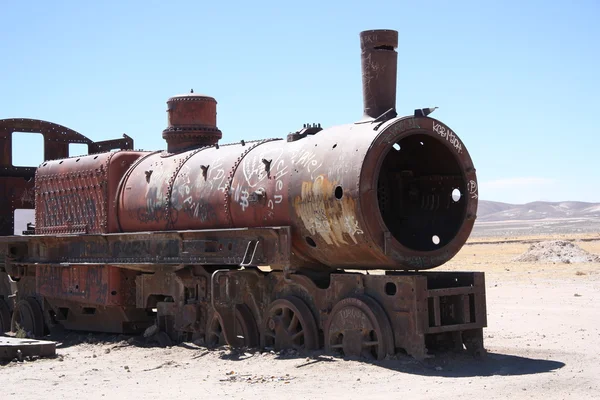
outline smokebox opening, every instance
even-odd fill
[[[431,251],[439,249],[451,241],[457,234],[463,222],[467,203],[466,197],[459,194],[466,194],[466,182],[458,162],[451,150],[438,140],[426,134],[415,134],[406,137],[396,143],[392,144],[382,164],[378,178],[378,201],[380,212],[387,228],[396,240],[406,247],[418,251]]]

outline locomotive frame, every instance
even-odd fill
[[[35,336],[42,336],[52,326],[59,324],[68,329],[110,332],[138,333],[154,324],[162,333],[161,342],[203,339],[208,345],[261,346],[315,350],[322,347],[329,351],[340,351],[349,356],[362,356],[380,359],[402,350],[417,358],[423,358],[441,344],[467,349],[477,355],[483,352],[482,328],[486,326],[485,289],[484,274],[480,272],[405,272],[389,271],[382,275],[343,271],[331,274],[300,274],[289,271],[290,247],[289,227],[87,235],[34,235],[0,238],[0,251],[5,257],[4,271],[19,283],[18,317]],[[258,265],[282,266],[280,271],[255,267]]]

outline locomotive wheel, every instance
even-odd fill
[[[278,351],[285,349],[308,350],[314,350],[318,348],[319,344],[317,326],[313,315],[309,308],[300,298],[292,296],[276,300],[271,303],[265,325],[264,347],[272,347]]]
[[[0,299],[0,335],[10,330],[11,322],[11,315],[10,310],[7,303],[2,299]]]
[[[37,337],[42,337],[44,333],[44,319],[42,310],[38,302],[32,298],[28,298],[18,301],[14,310],[11,322],[11,331],[16,332],[20,329],[26,330],[28,336]]]
[[[246,305],[237,305],[235,312],[236,323],[235,324],[235,331],[236,343],[228,343],[233,347],[257,347],[259,335],[257,326],[250,310]],[[223,326],[220,315],[215,311],[207,326],[205,342],[208,347],[219,347],[227,344],[223,330]]]
[[[375,300],[367,296],[361,296],[356,298],[347,298],[340,301],[335,305],[326,323],[325,330],[325,350],[330,353],[338,352],[347,357],[362,357],[381,360],[388,354],[394,353],[393,332],[384,310]]]

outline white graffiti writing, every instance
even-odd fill
[[[478,188],[477,184],[474,180],[470,180],[470,181],[467,186],[467,188],[471,197],[471,198],[476,199],[478,198],[478,192],[477,194]]]
[[[247,184],[252,188],[256,187],[260,182],[274,173],[275,169],[274,167],[280,163],[284,162],[282,158],[283,149],[279,148],[277,149],[270,149],[262,152],[262,153],[244,158],[243,167],[244,178],[245,178]],[[268,172],[262,160],[269,160],[271,165],[270,172]]]
[[[353,217],[355,216],[346,216],[345,219],[346,231],[351,237],[356,244],[356,241],[353,236],[359,234],[357,235],[361,235],[365,233],[363,231],[359,226],[358,221]]]
[[[219,158],[214,161],[212,166],[209,169],[209,174],[207,178],[207,182],[208,182],[212,190],[215,183],[217,186],[217,190],[218,190],[224,193],[227,189],[227,185],[225,171],[223,167],[223,159]]]
[[[441,138],[445,138],[452,145],[453,145],[456,150],[459,154],[462,153],[462,144],[460,140],[453,131],[441,124],[433,122],[433,131],[437,133]]]
[[[307,172],[310,173],[310,178],[314,180],[314,173],[323,165],[323,161],[319,162],[316,158],[316,154],[309,151],[302,151],[299,157],[296,159],[294,154],[292,159],[295,165],[306,169]]]
[[[242,189],[240,198],[239,203],[242,208],[242,211],[246,211],[245,210],[249,205],[249,199],[248,201],[249,196],[249,192],[247,190],[243,190]]]

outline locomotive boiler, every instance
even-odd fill
[[[327,351],[382,358],[401,349],[422,358],[439,343],[452,343],[478,353],[483,351],[482,328],[486,325],[484,273],[418,272],[445,264],[462,248],[472,230],[477,208],[477,183],[474,165],[464,144],[447,125],[429,116],[433,109],[417,109],[411,116],[399,117],[395,108],[398,34],[393,30],[375,30],[360,33],[364,114],[353,123],[324,129],[318,124],[308,124],[283,138],[223,144],[216,120],[216,100],[193,92],[168,99],[168,127],[161,133],[168,147],[161,152],[133,151],[132,140],[115,152],[90,151],[89,155],[66,158],[50,157],[35,170],[35,229],[27,235],[2,237],[4,281],[17,286],[17,298],[6,289],[0,298],[6,328],[9,311],[13,330],[20,326],[40,337],[59,324],[69,329],[115,332],[142,332],[164,344],[176,340],[203,339],[207,345],[255,346],[309,349],[325,347]],[[366,270],[383,271],[367,275]]]

